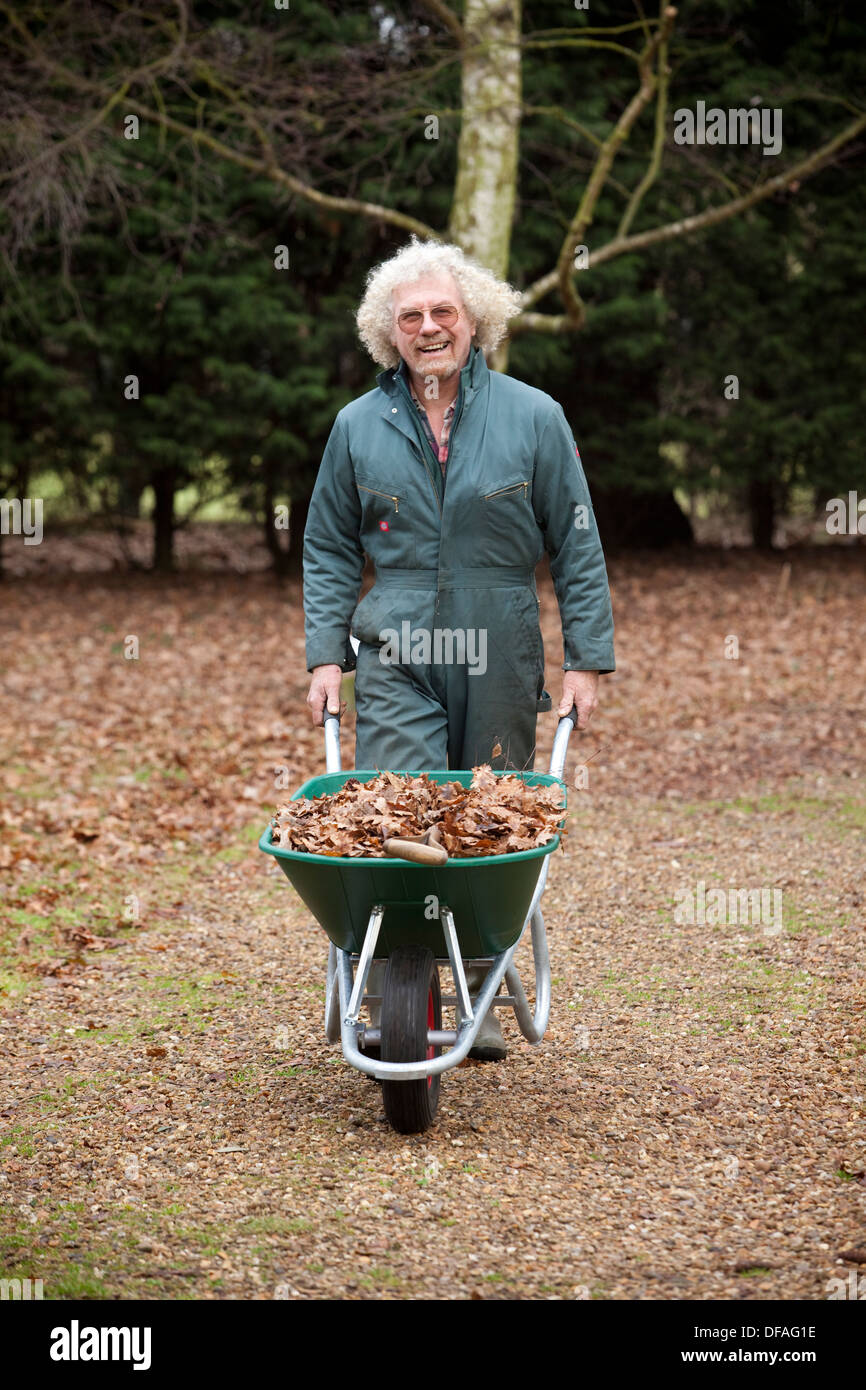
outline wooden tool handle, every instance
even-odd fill
[[[426,845],[416,842],[393,838],[385,839],[384,848],[387,856],[396,857],[427,866],[442,866],[448,861],[448,853],[444,847],[433,845]]]

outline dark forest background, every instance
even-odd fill
[[[297,569],[305,513],[326,436],[339,407],[374,384],[376,369],[356,340],[353,316],[369,268],[407,240],[407,231],[365,215],[334,211],[156,121],[141,120],[136,140],[126,139],[123,85],[108,117],[62,152],[63,128],[86,125],[90,106],[69,75],[140,70],[155,40],[169,41],[173,6],[64,5],[52,16],[27,3],[2,11],[6,75],[0,336],[0,497],[44,496],[47,526],[152,527],[151,564],[171,570],[177,532],[200,518],[256,522],[279,574]],[[862,273],[866,151],[860,134],[815,172],[717,226],[624,255],[577,276],[587,315],[579,333],[520,332],[511,343],[507,370],[560,400],[580,446],[607,548],[688,544],[712,516],[739,515],[756,547],[820,533],[827,499],[866,486],[860,426],[864,403],[866,287]],[[227,55],[266,38],[292,119],[271,133],[278,161],[328,193],[355,192],[446,228],[454,187],[461,72],[425,5],[293,2],[290,12],[224,0],[187,11],[193,30],[217,36]],[[856,4],[683,3],[669,50],[670,85],[660,170],[631,231],[673,220],[751,187],[804,157],[859,112],[866,85],[866,15]],[[525,49],[519,173],[508,278],[521,289],[549,269],[591,168],[594,148],[634,89],[634,72],[614,50],[540,46]],[[784,150],[774,158],[753,147],[675,145],[672,112],[700,101],[726,108],[760,104],[784,110]],[[652,156],[655,129],[650,107],[621,149],[592,221],[593,244],[610,239]],[[153,78],[152,103],[187,127],[206,115],[227,140],[238,99],[219,112],[211,74],[198,83],[193,71]],[[589,12],[535,2],[524,17],[525,33],[634,21],[636,7],[594,0]],[[316,103],[341,85],[366,116],[333,137],[333,110]],[[27,45],[56,36],[63,16],[64,76]],[[382,75],[413,78],[379,108]],[[423,112],[442,112],[440,139],[423,138]],[[274,526],[275,508],[291,508],[289,530]],[[275,247],[287,247],[288,269],[275,268]],[[135,375],[140,396],[129,400],[126,382]]]

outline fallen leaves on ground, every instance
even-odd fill
[[[322,1030],[327,938],[257,841],[275,805],[324,768],[323,734],[310,723],[299,590],[265,575],[39,575],[3,586],[3,699],[0,717],[0,1065],[3,1069],[0,1199],[3,1278],[44,1277],[46,1299],[141,1299],[201,1299],[376,1299],[827,1300],[866,1267],[863,1028],[864,554],[829,546],[777,556],[730,552],[614,557],[610,566],[617,631],[617,673],[600,681],[600,703],[588,732],[570,738],[568,852],[555,856],[543,903],[553,973],[550,1024],[542,1046],[526,1046],[509,1009],[500,1010],[510,1056],[498,1067],[474,1062],[445,1076],[437,1123],[426,1135],[397,1136],[383,1120],[380,1089],[347,1066]],[[677,923],[676,896],[699,883],[783,887],[783,929],[774,935],[755,923]],[[550,692],[558,699],[561,652],[553,587],[538,576]],[[67,927],[123,939],[123,950],[76,949]],[[537,769],[546,769],[556,716],[540,717]],[[524,940],[515,959],[532,996],[532,946]],[[341,728],[344,766],[353,766],[352,716]],[[123,658],[124,635],[140,635],[140,660]],[[25,551],[40,566],[52,539]]]

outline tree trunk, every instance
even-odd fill
[[[609,489],[590,482],[593,507],[605,551],[625,548],[634,549],[660,549],[675,545],[689,545],[694,541],[691,523],[670,491],[641,492],[625,487]]]
[[[174,503],[176,488],[176,473],[173,467],[157,471],[152,478],[155,500],[153,519],[154,532],[153,569],[158,572],[169,573],[174,569],[174,532],[175,528]]]
[[[462,63],[462,119],[457,151],[457,173],[449,226],[449,238],[500,278],[507,277],[517,178],[519,125],[521,108],[521,0],[465,0],[463,20],[465,39]]]
[[[121,519],[138,519],[140,515],[140,508],[141,496],[143,489],[139,482],[130,478],[124,474],[119,478],[117,511]]]
[[[31,476],[30,463],[26,460],[13,465],[9,473],[5,477],[5,481],[0,487],[0,496],[4,496],[9,499],[16,498],[21,499],[22,508],[24,500],[28,495]],[[0,530],[0,582],[5,578],[3,546],[3,534]]]
[[[300,577],[302,572],[303,548],[303,542],[305,527],[311,500],[311,494],[302,498],[293,500],[291,504],[290,517],[290,544],[286,574],[292,577]]]
[[[290,560],[290,549],[292,538],[292,530],[278,529],[276,525],[274,491],[270,481],[266,477],[263,521],[265,542],[271,558],[274,573],[279,577],[283,577],[288,573]],[[288,525],[292,527],[294,512],[294,504],[292,504]],[[284,545],[281,540],[282,535],[287,537]]]
[[[755,479],[750,482],[748,492],[748,501],[753,545],[756,549],[767,550],[773,549],[773,542],[775,519],[775,499],[772,480]]]

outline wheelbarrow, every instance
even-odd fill
[[[542,1041],[549,1017],[551,980],[546,934],[540,904],[558,834],[534,850],[474,858],[455,858],[436,868],[400,858],[364,858],[325,856],[283,849],[271,843],[273,820],[258,841],[260,850],[272,855],[330,939],[325,992],[325,1034],[331,1044],[340,1039],[346,1062],[381,1083],[385,1114],[396,1131],[413,1134],[429,1127],[437,1111],[441,1074],[466,1059],[489,1007],[512,1008],[523,1036],[533,1045]],[[371,781],[379,771],[342,771],[338,716],[325,714],[326,774],[310,779],[293,794],[292,800],[333,794],[348,780]],[[558,722],[548,774],[516,773],[530,785],[560,785],[564,817],[566,796],[562,775],[574,718],[569,714]],[[531,1008],[514,962],[515,952],[527,927],[531,930],[535,980],[535,1006]],[[373,960],[387,960],[382,995],[365,993]],[[431,781],[471,783],[471,771],[427,771]],[[466,980],[466,965],[488,967],[481,988],[471,997]],[[456,994],[441,995],[439,967],[450,966]],[[379,1004],[380,1027],[362,1019],[362,1008]],[[455,1028],[442,1028],[442,1006],[455,1008]],[[498,993],[504,979],[508,993]]]

